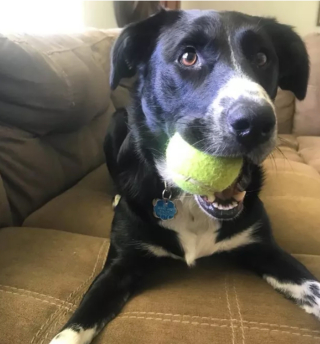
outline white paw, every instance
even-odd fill
[[[51,344],[87,344],[91,342],[91,341],[94,337],[96,333],[96,328],[93,328],[84,330],[80,327],[75,327],[74,329],[70,328],[64,330],[55,336],[50,343]]]
[[[306,312],[315,315],[320,321],[320,283],[315,281],[308,281],[303,284],[305,289],[304,298],[303,298],[301,306]]]
[[[299,306],[304,309],[307,313],[315,315],[320,321],[320,283],[316,281],[311,280],[307,280],[300,284],[290,283],[286,283],[280,282],[274,278],[270,276],[264,276],[267,282],[273,286],[276,290],[282,293],[286,296],[296,301]]]

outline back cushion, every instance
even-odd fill
[[[110,50],[115,38],[115,34],[96,30],[92,30],[81,34],[46,36],[14,35],[0,36],[0,171],[16,223],[21,223],[25,217],[52,198],[71,186],[89,172],[104,162],[102,144],[110,116],[114,109],[110,97],[109,79],[108,72]]]
[[[320,136],[320,34],[311,34],[306,37],[305,41],[309,55],[310,61],[310,75],[306,99],[300,102],[296,100],[296,113],[294,119],[294,125],[293,130],[295,135],[302,136]]]
[[[295,97],[293,93],[289,91],[286,91],[279,89],[278,90],[277,96],[275,100],[275,105],[277,117],[278,127],[278,132],[281,134],[288,134],[292,132],[293,120],[295,105]]]

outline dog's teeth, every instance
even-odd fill
[[[223,205],[219,204],[218,205],[218,209],[220,210],[224,210],[224,209]]]
[[[238,203],[237,205],[237,202],[232,202],[232,209],[236,207],[237,207]]]
[[[207,196],[207,198],[210,203],[214,202],[215,198],[215,196],[213,195],[209,195],[211,196]]]
[[[217,202],[213,202],[213,206],[216,208],[218,208],[218,203]]]

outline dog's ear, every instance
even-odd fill
[[[131,24],[124,28],[122,32],[116,41],[111,53],[111,62],[110,85],[113,90],[117,87],[122,78],[128,78],[132,77],[136,74],[139,64],[147,60],[151,55],[155,45],[161,28],[164,23],[167,11],[162,9],[158,13],[142,21]]]
[[[309,75],[309,60],[305,45],[299,35],[289,26],[277,23],[275,19],[265,19],[263,26],[273,42],[279,61],[279,79],[278,84],[281,89],[293,91],[297,99],[301,100],[305,98],[306,94]]]

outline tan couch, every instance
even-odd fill
[[[108,250],[110,225],[112,217],[111,203],[112,187],[104,162],[102,144],[109,118],[115,107],[123,106],[128,100],[125,85],[112,94],[108,85],[109,51],[118,31],[96,31],[92,30],[78,35],[45,37],[24,35],[0,36],[0,226],[0,344],[47,344],[67,319],[96,275],[102,267]],[[155,272],[149,289],[131,300],[120,315],[96,339],[95,343],[116,344],[164,344],[199,343],[203,344],[320,343],[320,322],[275,292],[262,280],[248,272],[235,269],[218,260],[211,262],[204,260],[194,270],[173,262],[171,268]],[[311,76],[307,99],[297,104],[289,92],[280,92],[277,101],[279,128],[282,137],[281,152],[275,151],[274,158],[266,161],[266,185],[261,195],[273,223],[275,236],[281,245],[305,264],[320,279],[320,35],[306,38],[311,58]]]

